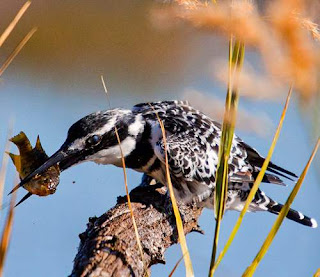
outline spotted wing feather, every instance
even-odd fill
[[[158,116],[163,121],[165,130],[173,134],[182,134],[183,137],[196,138],[200,144],[209,144],[211,149],[218,154],[221,134],[221,125],[204,114],[190,106],[187,101],[163,101],[161,102],[144,103],[134,106],[133,112],[140,113],[146,118],[150,120],[156,121]],[[264,161],[264,159],[256,150],[245,143],[239,137],[234,136],[233,142],[231,148],[229,163],[229,175],[230,181],[245,182],[249,180],[254,181]],[[268,173],[263,177],[263,182],[285,185],[277,175],[291,179],[287,176],[296,177],[295,174],[280,167],[270,162],[268,170],[276,175]]]
[[[165,148],[167,151],[168,161],[172,182],[176,192],[175,194],[181,199],[188,202],[195,199],[198,202],[206,198],[212,193],[215,182],[215,171],[217,160],[217,153],[212,149],[209,154],[205,145],[201,145],[196,138],[188,136],[187,134],[181,134],[177,135],[169,135],[166,139],[166,146],[164,143],[163,138],[156,143],[155,150],[155,154],[164,165],[165,161]]]

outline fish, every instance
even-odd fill
[[[32,146],[28,138],[25,133],[21,131],[19,134],[9,139],[12,142],[17,146],[19,151],[19,155],[7,152],[15,166],[21,180],[23,179],[44,163],[49,158],[42,146],[38,135],[34,149]],[[56,164],[40,175],[36,175],[31,180],[22,186],[29,192],[15,205],[17,206],[23,202],[27,199],[32,195],[47,196],[55,193],[58,185],[60,181],[60,170],[58,165]]]

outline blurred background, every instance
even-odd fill
[[[228,56],[228,40],[211,32],[198,30],[184,24],[160,24],[154,12],[161,4],[145,0],[97,1],[45,1],[35,0],[0,50],[0,60],[1,64],[29,30],[36,26],[38,30],[0,78],[0,154],[4,151],[9,123],[14,121],[14,135],[23,130],[34,144],[38,134],[48,155],[54,153],[65,140],[68,128],[77,120],[89,113],[110,108],[100,80],[102,74],[107,85],[111,107],[129,108],[139,102],[178,99],[186,99],[216,119],[221,120],[226,89],[218,74],[225,72]],[[3,276],[66,276],[71,273],[73,262],[79,243],[78,234],[84,231],[89,217],[99,216],[115,204],[117,196],[126,194],[121,168],[85,163],[72,168],[62,174],[60,184],[55,194],[46,198],[32,197],[16,209],[11,242]],[[287,220],[283,224],[269,251],[256,272],[256,276],[311,276],[320,265],[320,229],[311,229]],[[269,83],[266,90],[263,86],[247,88],[255,91],[257,97],[241,97],[240,104],[237,134],[265,156],[279,119],[288,87]],[[272,161],[300,175],[308,159],[319,133],[317,128],[319,106],[313,105],[311,110],[294,95]],[[240,276],[259,250],[276,217],[270,213],[246,214],[242,227],[217,272],[217,276]],[[214,212],[206,209],[201,217],[200,224],[206,235],[190,234],[187,239],[196,276],[206,276],[209,268],[214,230]],[[319,164],[319,159],[311,168],[299,193],[293,204],[294,208],[320,221],[319,199],[320,195]],[[0,34],[25,2],[18,0],[5,0],[0,2]],[[180,245],[175,245],[166,252],[167,265],[152,266],[152,276],[167,276],[181,256]],[[284,203],[294,184],[288,181],[288,187],[280,187],[262,183],[262,189],[275,200]],[[220,249],[224,244],[239,214],[235,212],[227,212],[222,223]],[[245,67],[262,73],[261,59],[255,51],[247,49]],[[10,160],[6,179],[4,196],[10,191],[14,183],[15,170]],[[129,170],[128,182],[131,189],[139,184],[141,175]],[[174,276],[184,276],[184,267],[182,262]],[[4,207],[1,212],[1,227],[8,209]],[[24,195],[25,191],[19,189],[18,200]],[[5,196],[4,205],[9,202],[9,197]],[[11,150],[18,153],[12,144]]]

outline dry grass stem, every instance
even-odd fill
[[[104,90],[106,94],[107,95],[108,95],[108,91],[105,83],[103,75],[101,75],[101,80]]]
[[[1,65],[0,72],[0,78],[4,72],[13,60],[18,54],[29,40],[37,30],[37,29],[35,26],[21,41],[14,50],[9,56],[2,66]]]
[[[175,271],[179,265],[183,258],[183,255],[176,263],[172,270],[168,276],[168,277],[172,277]]]
[[[296,14],[305,14],[305,1],[301,0],[279,0],[277,1],[273,1],[269,6],[270,25],[276,36],[279,42],[278,44],[282,50],[282,63],[278,64],[278,70],[274,72],[279,73],[279,70],[283,71],[287,76],[281,75],[285,78],[290,79],[295,83],[295,87],[299,90],[306,99],[310,99],[311,94],[315,93],[317,86],[316,72],[317,72],[319,45],[315,46],[308,30],[306,30],[300,20],[297,20]],[[275,69],[279,61],[273,60]]]
[[[319,44],[315,43],[313,39],[319,39],[319,29],[317,24],[308,19],[307,1],[303,0],[279,0],[271,1],[266,4],[266,8],[259,10],[254,2],[242,0],[229,2],[221,1],[214,4],[203,5],[195,1],[192,6],[188,0],[184,6],[181,0],[177,6],[158,11],[168,17],[162,16],[158,18],[168,22],[169,18],[179,19],[189,23],[198,28],[217,32],[228,38],[232,34],[247,45],[256,49],[261,55],[265,67],[267,71],[271,76],[275,77],[283,83],[295,83],[296,90],[304,100],[310,100],[317,90],[318,70],[320,65],[319,50]]]
[[[320,32],[319,25],[310,20],[311,19],[301,17],[297,17],[297,20],[300,21],[303,27],[310,32],[314,40],[319,41],[320,41]]]
[[[166,138],[164,126],[162,121],[159,118],[159,121],[163,137],[165,148],[164,150],[165,154],[166,171],[166,175],[168,186],[169,191],[172,204],[176,220],[177,227],[179,239],[180,244],[182,249],[182,253],[184,258],[186,270],[186,277],[192,277],[194,276],[193,269],[189,252],[186,241],[181,217],[176,200],[174,194],[173,186],[171,182],[170,171],[168,163],[168,157],[166,147]]]
[[[187,9],[193,10],[203,6],[207,6],[207,3],[205,2],[200,1],[196,0],[175,0],[174,2],[179,5],[182,6]]]
[[[179,240],[184,260],[186,271],[186,277],[193,277],[194,275],[193,268],[185,236],[181,217],[180,213],[174,193],[173,186],[171,180],[170,171],[168,161],[167,145],[166,136],[164,125],[158,114],[156,113],[157,118],[161,129],[163,140],[164,147],[165,163],[166,173],[167,185],[169,192],[175,217]],[[150,105],[152,109],[154,108]]]
[[[13,221],[14,213],[14,209],[15,203],[16,193],[14,192],[11,197],[9,210],[8,213],[4,227],[1,239],[0,246],[0,277],[4,274],[3,273],[5,259],[10,241],[11,234]]]
[[[141,257],[141,259],[144,265],[145,270],[145,274],[148,275],[147,270],[144,259],[143,251],[138,230],[135,219],[131,203],[128,187],[127,178],[125,161],[121,145],[121,141],[119,136],[117,128],[115,126],[115,132],[118,142],[120,150],[122,163],[124,178],[125,187],[128,205],[130,212],[134,229],[138,247]]]
[[[105,94],[106,94],[109,107],[109,108],[111,107],[109,98],[109,94],[107,88],[103,75],[99,76],[101,77],[101,80]]]
[[[8,37],[24,14],[31,4],[31,1],[27,1],[21,8],[18,12],[14,19],[12,21],[2,34],[1,33],[0,40],[0,47],[1,47]]]
[[[0,207],[4,206],[3,205],[3,195],[5,180],[7,169],[8,164],[8,160],[9,156],[8,155],[4,153],[3,155],[1,167],[0,174]],[[6,142],[5,148],[5,152],[8,152],[10,149],[10,143],[8,142]]]
[[[7,135],[4,152],[3,156],[2,161],[0,172],[0,207],[4,206],[3,205],[3,196],[4,186],[7,169],[9,157],[10,156],[5,153],[9,153],[11,144],[9,140],[12,136],[13,130],[13,123],[11,123],[8,128]]]

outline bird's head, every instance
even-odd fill
[[[20,182],[19,187],[31,180],[35,175],[40,175],[54,165],[58,164],[62,171],[76,164],[86,161],[92,161],[103,164],[113,164],[119,166],[121,165],[121,151],[125,156],[130,154],[135,147],[136,142],[136,138],[143,130],[144,126],[141,117],[134,115],[129,110],[115,109],[113,110],[96,112],[86,116],[75,123],[69,129],[66,141],[62,145],[59,150],[55,153],[45,162]],[[116,133],[117,131],[121,144],[121,150],[120,149]]]

